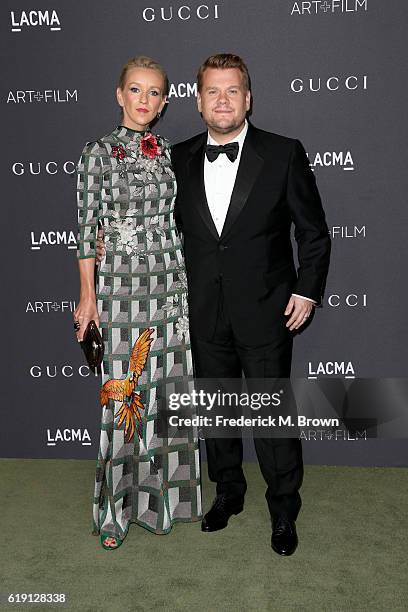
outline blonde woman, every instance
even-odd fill
[[[186,277],[182,250],[173,215],[176,185],[170,158],[170,144],[166,139],[152,133],[149,128],[163,110],[168,92],[168,78],[162,67],[150,58],[140,56],[132,59],[123,67],[116,90],[118,103],[122,109],[122,124],[97,141],[86,144],[79,163],[77,197],[79,216],[78,253],[80,280],[80,300],[74,316],[77,339],[81,340],[89,320],[95,320],[101,331],[105,350],[102,368],[102,386],[100,400],[102,415],[100,444],[97,465],[93,512],[94,534],[100,534],[103,548],[111,550],[121,545],[132,521],[157,534],[168,533],[175,521],[195,521],[201,518],[201,500],[199,474],[198,443],[195,431],[191,430],[184,439],[165,438],[157,436],[157,415],[166,393],[189,380],[193,374],[189,340]],[[103,230],[105,254],[98,269],[96,289],[94,279],[98,226]]]

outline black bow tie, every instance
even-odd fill
[[[209,161],[211,162],[215,161],[220,154],[226,154],[229,160],[232,162],[236,160],[239,150],[239,142],[232,142],[225,145],[219,145],[219,146],[207,144],[206,147],[206,155]]]

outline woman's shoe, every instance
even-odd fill
[[[116,549],[122,544],[123,540],[122,540],[116,536],[113,536],[101,534],[100,536],[101,542],[102,547],[106,550],[114,550]]]

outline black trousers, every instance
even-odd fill
[[[292,338],[282,322],[282,329],[277,331],[276,341],[261,346],[249,347],[242,344],[232,328],[224,300],[221,294],[217,325],[211,341],[203,340],[192,329],[191,338],[195,377],[200,378],[240,378],[243,372],[246,378],[281,378],[290,376],[292,349]],[[301,441],[296,438],[254,438],[254,444],[260,468],[267,485],[266,498],[271,516],[283,515],[292,520],[296,520],[301,506],[299,491],[303,476],[303,467]],[[242,467],[243,447],[241,438],[206,438],[206,444],[209,479],[216,484],[217,494],[225,494],[243,501],[247,486]]]

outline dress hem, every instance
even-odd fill
[[[129,531],[130,525],[135,524],[156,535],[166,535],[170,533],[175,524],[180,523],[195,523],[201,521],[203,517],[202,513],[195,518],[183,519],[185,518],[175,518],[173,519],[169,528],[165,530],[158,531],[144,524],[136,519],[130,521],[127,529],[123,536],[115,534],[115,533],[103,530],[103,534],[107,537],[119,538],[123,541],[126,537]],[[92,535],[97,536],[101,534],[101,529],[92,529]]]

